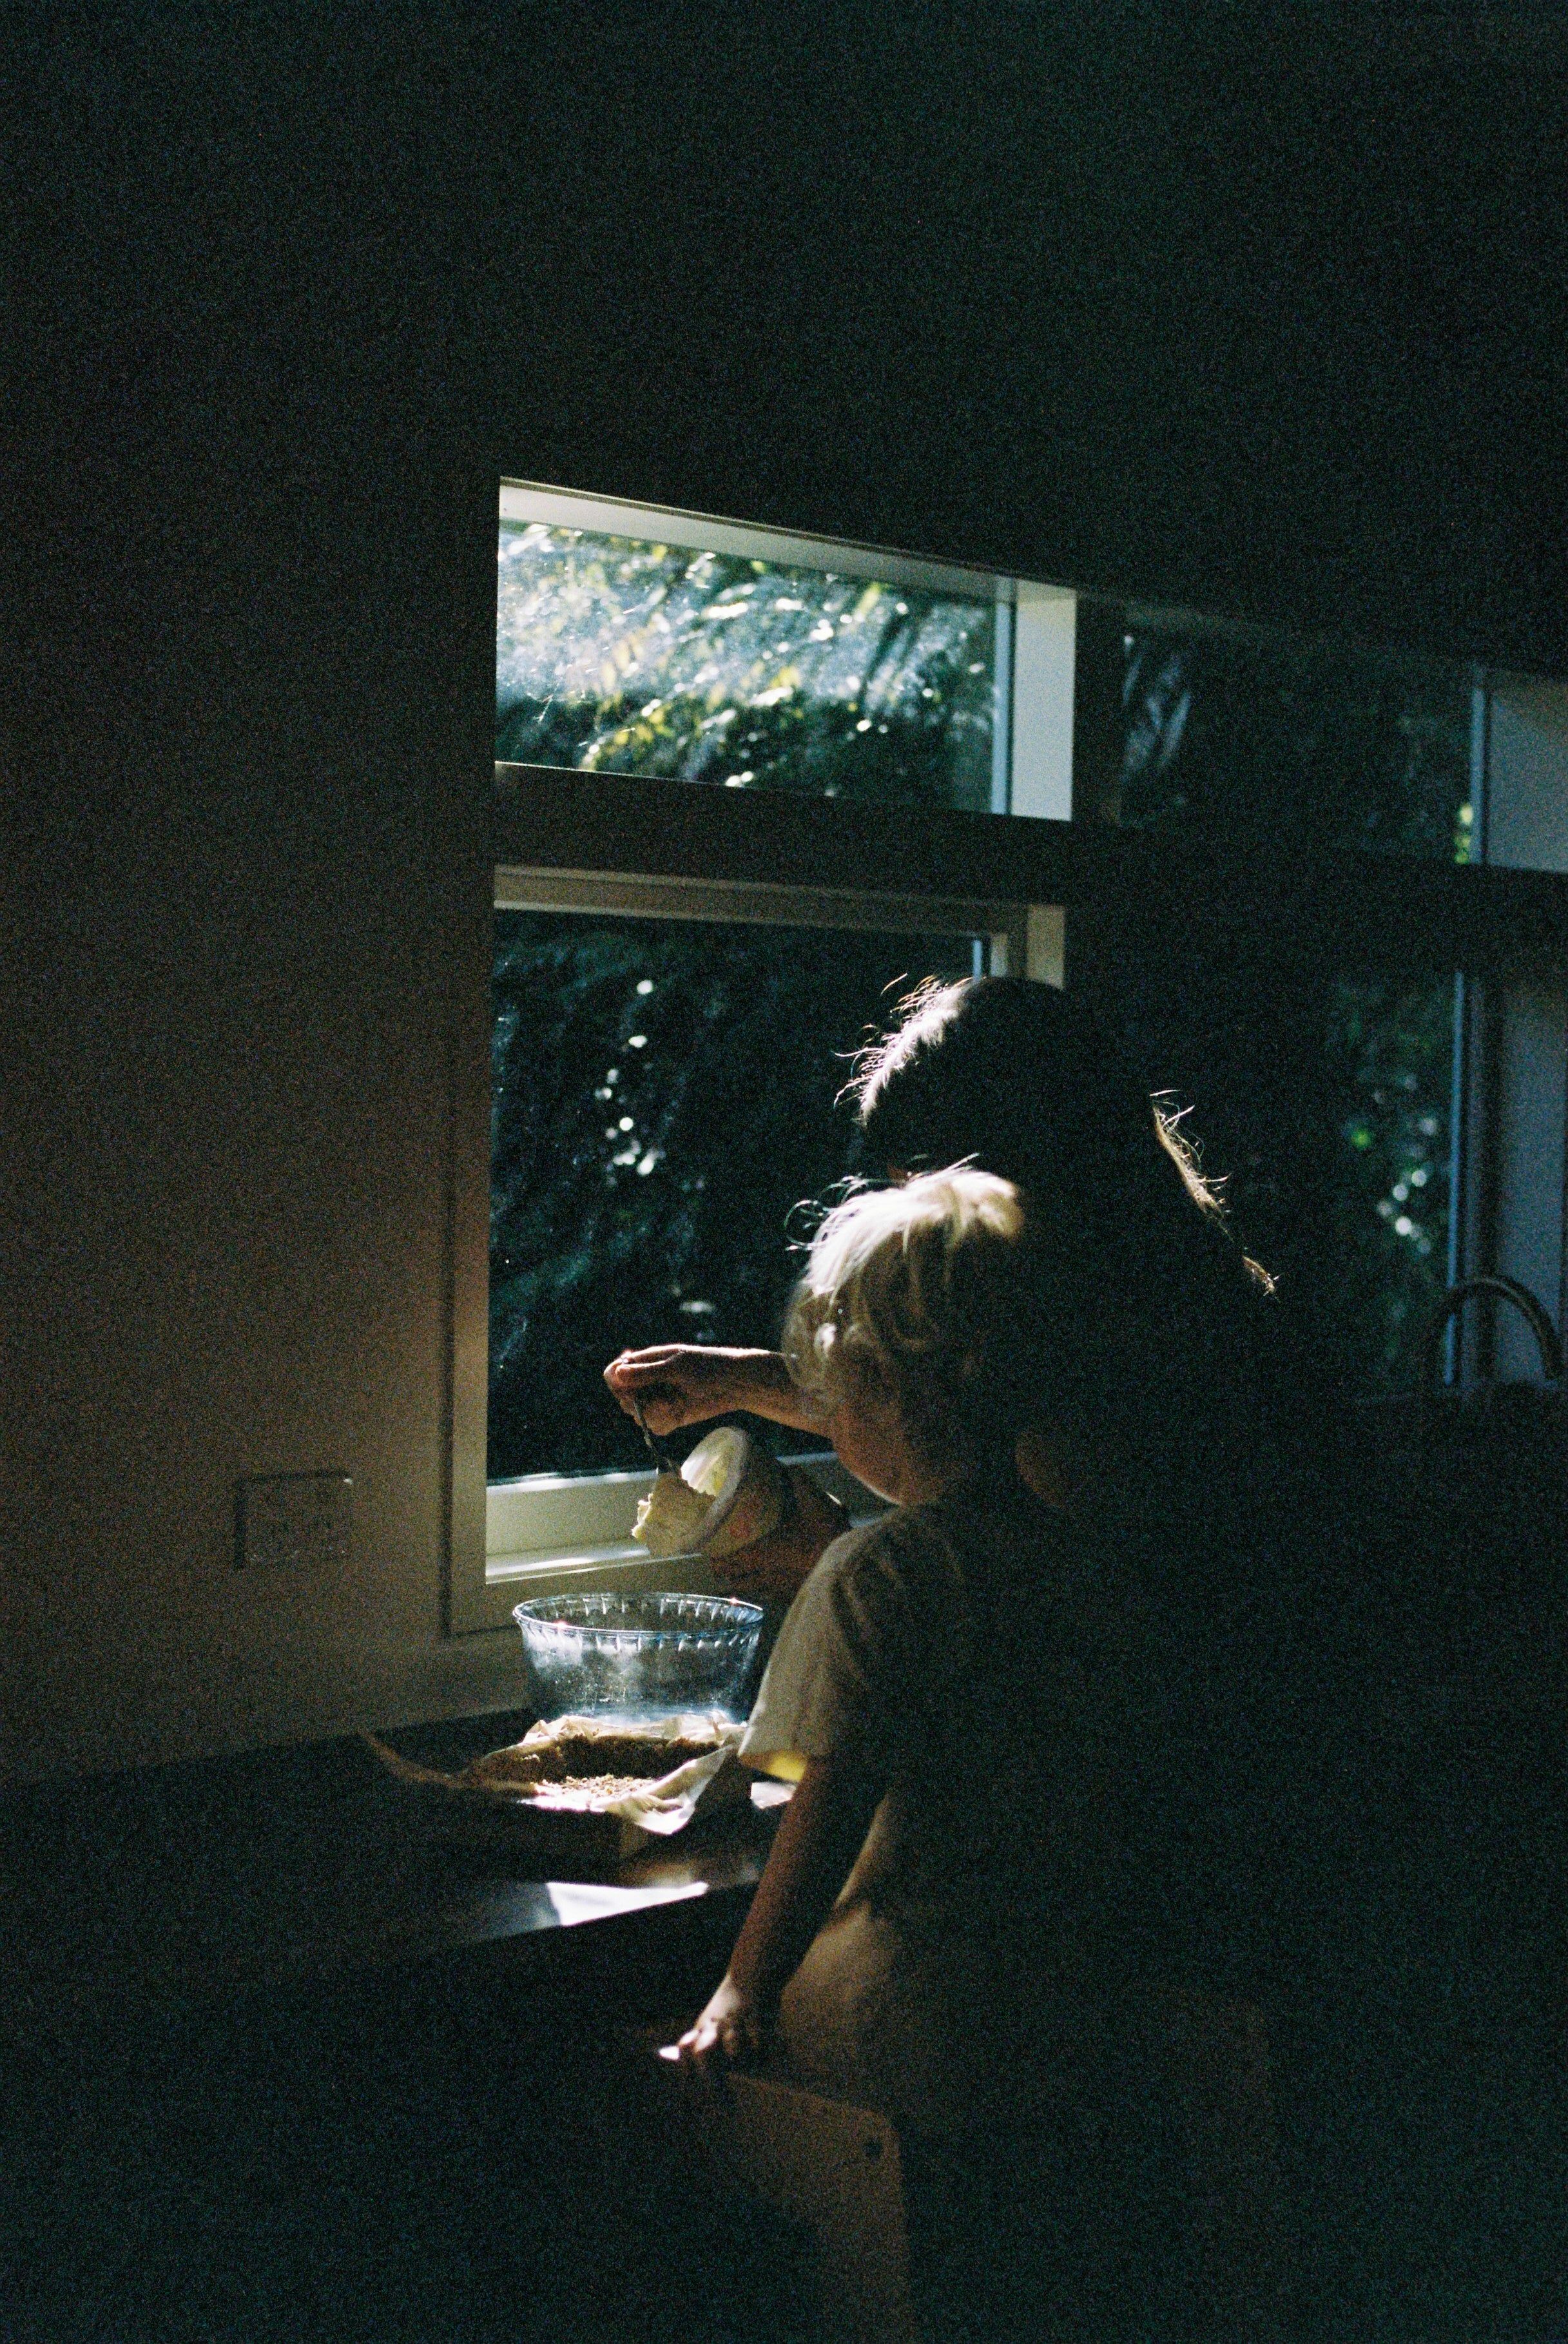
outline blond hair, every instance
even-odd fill
[[[932,1460],[968,1460],[1011,1439],[1027,1409],[1019,1398],[1015,1325],[1026,1225],[1018,1190],[1005,1179],[962,1166],[921,1176],[894,1188],[861,1191],[829,1212],[819,1227],[787,1311],[782,1345],[794,1383],[831,1408],[876,1387],[892,1395],[910,1445]]]

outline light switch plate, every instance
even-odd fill
[[[236,1561],[238,1568],[282,1567],[313,1572],[347,1563],[351,1531],[353,1482],[350,1476],[329,1470],[243,1476],[237,1484]]]

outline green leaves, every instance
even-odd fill
[[[977,808],[989,805],[995,635],[994,605],[806,570],[533,524],[501,527],[499,571],[497,757],[506,760],[889,802]]]
[[[924,975],[967,973],[967,944],[847,932],[536,914],[498,914],[493,982],[490,1475],[501,1479],[537,1470],[598,1470],[642,1463],[641,1439],[602,1388],[602,1367],[622,1346],[663,1340],[764,1343],[774,1339],[795,1266],[789,1241],[801,1201],[824,1197],[845,1171],[851,1123],[835,1104],[851,1053],[886,1014],[890,992]]]

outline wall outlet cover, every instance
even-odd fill
[[[332,1470],[241,1476],[237,1486],[235,1563],[240,1568],[284,1568],[314,1571],[347,1564],[350,1546],[353,1483],[351,1476]]]

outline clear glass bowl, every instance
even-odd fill
[[[736,1717],[746,1703],[764,1619],[762,1608],[738,1600],[675,1593],[632,1593],[535,1599],[514,1607],[541,1718],[588,1713],[632,1717],[714,1709]]]

